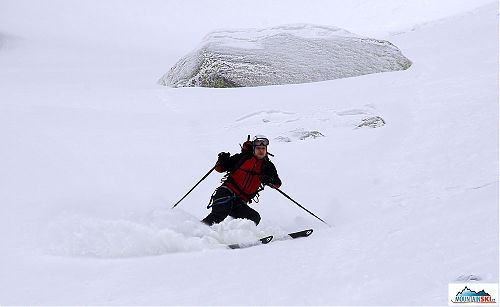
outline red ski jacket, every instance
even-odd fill
[[[248,156],[244,154],[236,154],[232,156],[221,159],[220,158],[215,169],[219,172],[229,171],[229,174],[224,183],[231,190],[239,197],[246,202],[250,201],[257,193],[262,183],[278,188],[282,184],[274,165],[267,157],[264,159],[258,159],[254,156]]]

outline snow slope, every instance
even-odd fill
[[[318,1],[310,4],[299,1],[234,2],[226,1],[202,5],[193,1],[148,1],[146,5],[136,1],[0,1],[0,31],[7,39],[0,50],[0,233],[3,241],[0,256],[0,305],[47,305],[447,305],[447,283],[475,278],[483,282],[498,282],[498,3],[487,1]],[[296,22],[314,23],[341,27],[361,35],[374,36],[394,42],[413,63],[409,70],[308,84],[235,89],[165,88],[155,83],[159,76],[208,32],[217,28],[263,27]],[[231,220],[208,229],[197,222],[209,212],[204,208],[221,175],[212,174],[173,211],[169,208],[211,168],[219,151],[235,151],[248,133],[268,135],[285,192],[334,226],[327,227],[272,190],[264,191],[256,208],[263,218],[258,228],[245,221]],[[221,245],[304,228],[315,228],[312,237],[243,250],[227,250]],[[382,116],[387,124],[378,129],[354,129],[365,116]],[[302,140],[295,137],[295,131],[320,131],[325,137]],[[292,142],[277,142],[276,138],[287,136]]]

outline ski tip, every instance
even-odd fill
[[[260,238],[260,242],[263,244],[266,244],[272,241],[273,237],[272,235],[270,236],[265,237],[261,239]]]
[[[290,233],[287,235],[294,239],[296,238],[307,237],[311,235],[313,231],[313,229],[307,229],[298,232]]]

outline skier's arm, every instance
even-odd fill
[[[264,166],[262,172],[261,178],[261,182],[266,185],[270,186],[274,188],[278,188],[281,186],[282,182],[278,175],[276,168],[272,162],[268,161],[267,161]]]

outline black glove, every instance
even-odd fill
[[[217,163],[218,164],[222,167],[224,168],[229,160],[230,156],[230,153],[228,152],[222,152],[218,154],[218,158]]]
[[[241,147],[241,153],[248,154],[253,154],[253,143],[250,141],[245,141]]]
[[[274,181],[272,177],[264,175],[261,175],[260,178],[262,184],[267,185],[269,186],[273,184]]]

